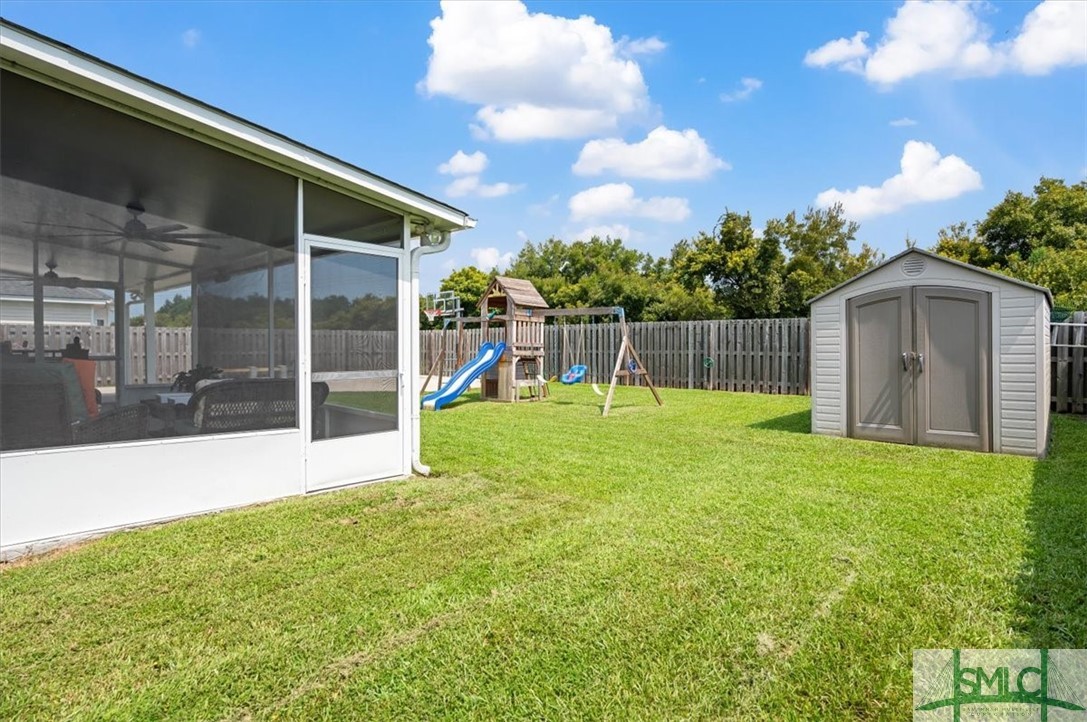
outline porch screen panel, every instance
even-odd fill
[[[334,238],[358,241],[394,247],[402,247],[403,223],[402,216],[314,183],[306,182],[303,187],[304,216],[303,227],[305,233]]]
[[[0,347],[0,452],[171,437],[297,427],[295,256],[297,179],[275,169],[3,69],[0,78],[0,292],[34,308]],[[94,325],[77,325],[68,309],[76,303],[95,310]],[[197,391],[194,381],[211,374]],[[170,389],[179,373],[181,388]]]
[[[350,252],[313,249],[311,256],[311,357],[315,398],[313,438],[317,440],[394,430],[399,427],[399,338],[397,322],[397,259]]]

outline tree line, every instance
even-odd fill
[[[847,219],[840,204],[824,209],[810,208],[768,220],[761,229],[754,226],[750,214],[726,209],[712,230],[678,242],[668,255],[657,258],[626,246],[621,238],[594,238],[569,242],[554,237],[540,243],[526,242],[503,275],[531,280],[551,307],[623,306],[630,321],[648,321],[807,316],[806,301],[884,260],[884,254],[857,239],[860,225]],[[957,223],[940,230],[932,252],[1050,288],[1059,307],[1087,309],[1087,181],[1069,185],[1060,180],[1043,177],[1030,195],[1011,191],[979,221]],[[468,266],[457,269],[442,280],[440,289],[458,294],[465,315],[474,315],[483,293],[499,271]],[[440,321],[430,324],[422,317],[424,327],[439,327]]]

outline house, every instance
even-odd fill
[[[810,300],[811,312],[812,433],[873,440],[1035,456],[1045,455],[1049,439],[1050,389],[1050,315],[1053,300],[1048,289],[916,249],[910,249]]]
[[[105,326],[112,323],[112,298],[102,290],[94,288],[71,288],[56,286],[44,286],[42,302],[44,323],[80,326]],[[34,323],[33,281],[29,279],[0,278],[0,324],[30,324]]]
[[[0,353],[0,554],[10,554],[97,532],[424,471],[419,457],[418,394],[418,264],[421,256],[447,249],[453,233],[475,226],[463,211],[14,24],[2,22],[0,32],[0,277],[29,279],[34,342],[30,354]],[[51,300],[76,292],[103,294],[117,310],[133,297],[142,298],[148,334],[129,334],[125,312],[116,319],[116,391],[102,395],[86,365],[104,361],[46,347]],[[154,297],[180,292],[192,299],[192,359],[219,372],[179,393],[164,385],[133,383],[125,367],[131,338],[142,338],[145,362],[155,364]]]

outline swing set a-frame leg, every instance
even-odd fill
[[[622,367],[622,363],[625,356],[625,351],[627,347],[627,338],[624,336],[620,345],[619,351],[616,357],[616,361],[612,376],[603,411],[603,417],[607,417],[613,400],[617,383],[618,375]]]
[[[631,375],[643,376],[658,405],[663,407],[663,402],[656,388],[652,382],[651,378],[640,357],[628,337],[624,334],[617,357],[602,415],[607,418],[613,400],[619,374],[622,369],[626,354],[629,353],[636,366],[636,371]]]
[[[647,384],[659,406],[663,406],[663,402],[655,386],[652,381],[649,373],[633,345],[628,341],[628,348],[636,364],[641,376],[645,378]]]

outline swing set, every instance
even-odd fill
[[[603,410],[603,416],[608,417],[619,379],[626,383],[642,377],[658,405],[662,406],[663,402],[630,338],[623,308],[616,306],[567,309],[546,309],[538,312],[540,316],[556,318],[562,329],[562,367],[568,369],[558,378],[565,386],[583,382],[588,372],[588,366],[584,363],[585,351],[586,323],[580,323],[576,345],[571,349],[566,319],[573,317],[597,318],[602,317],[617,318],[621,337]],[[593,382],[592,389],[597,395],[606,396],[597,384]]]

